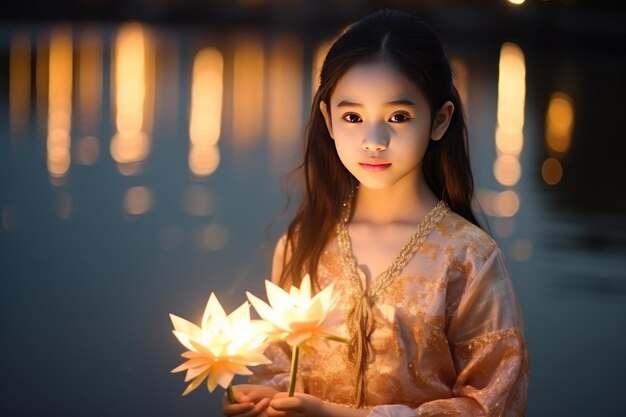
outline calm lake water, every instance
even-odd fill
[[[168,312],[197,321],[212,290],[229,311],[243,302],[245,289],[262,294],[262,280],[268,276],[272,248],[292,209],[279,217],[285,203],[286,174],[297,164],[316,71],[332,32],[313,35],[293,32],[162,27],[129,23],[109,26],[0,26],[0,260],[0,355],[3,372],[0,407],[3,416],[125,416],[218,415],[221,391],[209,396],[203,388],[182,399],[183,375],[168,372],[180,362],[181,347],[172,335]],[[626,54],[610,42],[584,43],[537,36],[503,38],[445,32],[441,34],[457,73],[457,84],[468,109],[472,160],[484,222],[503,250],[524,310],[532,372],[528,417],[611,415],[622,413],[626,308],[626,230],[624,110]]]

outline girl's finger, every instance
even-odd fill
[[[223,405],[223,412],[225,416],[230,417],[238,415],[254,409],[255,404],[251,402],[245,403],[240,403],[230,404],[227,399],[227,403]]]
[[[249,411],[239,415],[236,417],[255,417],[261,414],[268,407],[269,403],[269,399],[265,398],[267,399],[263,399],[256,404],[253,409]]]
[[[298,411],[301,406],[302,402],[299,398],[295,397],[275,398],[270,402],[270,407],[278,411]]]

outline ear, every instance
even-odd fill
[[[431,132],[431,139],[437,141],[441,139],[444,135],[450,123],[454,110],[454,104],[450,101],[446,101],[441,107],[438,111],[433,121],[433,126]]]
[[[332,125],[330,114],[330,113],[325,102],[324,101],[320,101],[320,110],[324,118],[327,128],[328,131],[332,139],[333,138],[334,140]]]

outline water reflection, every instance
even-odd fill
[[[17,32],[11,38],[9,62],[9,95],[11,135],[14,139],[22,136],[27,130],[30,113],[31,75],[31,42],[29,34]]]
[[[269,123],[267,135],[270,142],[270,165],[283,171],[285,164],[291,162],[291,155],[285,151],[289,146],[297,142],[301,135],[303,92],[303,55],[301,42],[294,38],[285,36],[274,39],[269,52],[269,72],[268,76],[269,86]]]
[[[113,100],[115,104],[115,124],[118,131],[111,140],[110,149],[111,155],[118,164],[119,172],[125,175],[132,175],[138,172],[140,167],[139,163],[146,158],[150,151],[151,145],[150,137],[153,107],[154,63],[154,51],[150,41],[149,36],[141,25],[133,23],[123,26],[117,34],[114,47],[113,66]]]
[[[263,45],[258,35],[242,35],[233,46],[233,103],[231,115],[232,136],[233,146],[237,149],[248,149],[260,140],[265,116],[264,108],[265,76],[265,59]]]
[[[195,55],[193,67],[189,125],[190,148],[189,153],[189,167],[196,176],[203,177],[211,175],[219,167],[220,153],[217,145],[221,130],[223,90],[223,56],[216,48],[204,48]]]
[[[70,135],[72,116],[73,52],[72,45],[72,37],[70,29],[66,27],[57,27],[52,30],[50,37],[48,91],[47,167],[54,183],[59,184],[69,169],[71,157],[70,152],[71,142]]]

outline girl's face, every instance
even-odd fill
[[[339,80],[331,97],[329,108],[323,101],[320,106],[330,134],[334,140],[338,155],[343,164],[363,186],[373,189],[384,189],[403,181],[415,182],[421,171],[421,163],[429,141],[441,139],[449,123],[454,106],[451,102],[446,102],[438,112],[435,118],[435,123],[431,127],[431,112],[427,99],[416,85],[385,61],[355,65]]]

